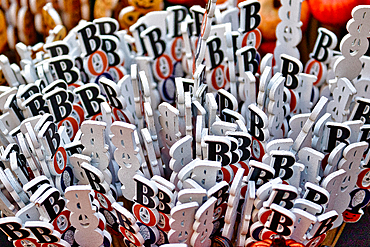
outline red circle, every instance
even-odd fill
[[[105,209],[109,211],[112,211],[113,209],[111,205],[113,204],[111,202],[104,194],[97,191],[93,191],[95,192],[95,197],[94,195],[95,199],[99,200],[98,201],[100,206]],[[103,197],[106,202],[107,202],[107,206],[103,205],[100,201],[98,197],[98,195]]]
[[[123,121],[127,123],[130,123],[130,121],[126,114],[121,110],[117,108],[113,107],[112,106],[113,110],[113,113],[115,121]]]
[[[133,210],[132,210],[135,216],[139,221],[145,225],[150,227],[154,227],[157,223],[157,218],[151,209],[144,206],[140,204],[137,203],[133,205]],[[146,210],[149,214],[149,220],[148,222],[144,222],[142,218],[141,219],[140,210],[142,209]]]
[[[160,79],[166,79],[170,77],[172,75],[173,71],[173,66],[171,58],[168,55],[164,54],[162,55],[156,59],[155,64],[155,68],[156,76],[157,74]],[[164,58],[168,65],[167,68],[168,66],[169,71],[167,75],[164,75],[161,70],[160,67],[160,59],[163,58]]]
[[[229,166],[223,166],[225,167],[221,167],[221,169],[223,176],[223,181],[225,181],[229,184],[230,184],[234,176],[234,174],[232,168]]]
[[[79,129],[79,125],[76,119],[72,117],[67,117],[58,123],[58,128],[62,126],[65,126],[66,128],[66,130],[73,130],[71,131],[67,132],[69,139],[72,141],[74,138]],[[67,128],[70,127],[72,128]]]
[[[238,163],[242,166],[240,167],[244,169],[244,173],[243,176],[248,176],[249,172],[249,167],[247,163],[243,161],[239,161]]]
[[[233,172],[235,175],[240,167],[235,164],[231,164],[229,165],[233,171]],[[232,179],[231,184],[233,180],[234,179]]]
[[[276,233],[272,231],[265,228],[260,232],[260,237],[262,240],[269,239],[272,235],[276,235]]]
[[[128,230],[122,226],[119,226],[119,229],[122,234],[126,239],[132,243],[137,246],[141,246],[142,244],[138,238],[137,239],[136,233],[133,233]],[[135,241],[132,241],[133,240]]]
[[[227,203],[221,203],[219,206],[214,209],[213,218],[213,222],[219,219],[223,216],[225,215],[227,208]]]
[[[259,221],[263,224],[265,224],[267,221],[272,212],[272,211],[273,210],[269,209],[267,210],[260,215],[259,216]]]
[[[245,198],[246,195],[247,197],[246,192],[247,194],[248,185],[243,183],[241,188],[241,192],[240,192],[242,197]]]
[[[245,34],[242,40],[242,47],[244,47],[248,45],[247,43],[248,37],[250,34],[254,34],[256,38],[256,42],[255,42],[254,46],[257,50],[260,47],[262,39],[262,35],[259,29],[255,29],[251,31],[246,33]]]
[[[182,57],[182,53],[181,52],[181,57],[177,57],[176,54],[176,47],[178,47],[174,44],[178,44],[177,43],[180,39],[183,43],[183,39],[181,35],[180,37],[175,38],[173,41],[171,48],[171,54],[173,59],[178,62],[179,61],[181,61],[183,56]]]
[[[91,121],[92,120],[102,121],[102,113],[101,112],[91,117]]]
[[[67,155],[65,150],[64,147],[59,147],[54,155],[53,162],[54,168],[56,173],[60,175],[61,175],[66,167],[67,163]],[[64,165],[62,169],[58,167],[60,166],[58,165],[57,160],[57,155],[59,151],[62,155],[64,163]]]
[[[101,51],[98,50],[93,53],[88,57],[87,64],[89,73],[90,73],[94,76],[98,76],[107,70],[108,66],[108,60],[107,56],[105,52]],[[94,68],[92,59],[95,54],[97,54],[101,57],[103,64],[103,70],[100,72],[96,72]]]
[[[118,81],[119,80],[124,76],[123,72],[117,67],[116,66],[112,66],[108,68],[108,72],[112,77],[114,79]],[[115,77],[118,76],[118,78]]]
[[[171,230],[170,223],[169,224],[170,217],[167,215],[161,212],[159,212],[159,215],[160,219],[164,219],[161,221],[165,224],[162,224],[158,223],[157,226],[160,230],[167,232],[170,230]]]
[[[366,174],[370,172],[370,168],[367,168],[363,170],[359,173],[357,181],[357,186],[362,189],[370,189],[370,181],[368,182],[368,186],[364,186],[363,183],[364,178]]]
[[[264,148],[262,143],[254,137],[252,135],[252,143],[251,154],[254,159],[258,161],[262,162],[262,159],[265,153]],[[253,145],[256,141],[257,142],[260,152],[259,156],[257,158],[257,154],[254,151]]]
[[[44,243],[40,246],[43,247],[64,247],[67,245],[56,243]]]
[[[68,230],[68,229],[71,225],[69,220],[70,214],[71,212],[67,209],[64,210],[54,219],[52,225],[53,223],[54,230],[55,230],[62,234],[63,233]],[[62,229],[59,227],[57,219],[60,217],[65,217],[67,219],[68,223],[68,225],[63,229]]]
[[[217,67],[213,69],[211,76],[211,82],[214,89],[217,90],[221,89],[225,87],[227,82],[225,78],[224,71],[224,65],[221,65],[217,66]],[[222,85],[219,86],[216,79],[216,72],[219,71],[220,69],[222,73],[222,77],[223,81]]]
[[[317,75],[317,79],[313,84],[313,86],[320,86],[318,85],[322,78],[323,74],[323,69],[324,71],[323,65],[324,64],[314,59],[310,59],[307,63],[305,68],[304,73],[311,74],[311,70],[315,64],[318,64],[319,68],[319,71]]]

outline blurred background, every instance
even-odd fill
[[[0,52],[8,56],[11,62],[16,62],[17,58],[14,51],[16,42],[22,42],[28,45],[34,45],[39,42],[45,42],[51,31],[58,25],[62,25],[66,29],[60,30],[58,34],[62,37],[82,19],[89,20],[106,16],[116,18],[119,22],[122,29],[126,29],[131,25],[141,16],[151,11],[160,10],[172,5],[180,4],[189,8],[194,5],[205,7],[206,1],[202,0],[83,0],[0,0]],[[345,28],[346,23],[351,17],[351,11],[354,6],[362,4],[369,4],[370,0],[304,0],[302,4],[301,15],[303,38],[299,47],[303,64],[308,60],[308,56],[314,45],[318,27],[324,27],[334,32],[340,40],[347,32]],[[268,52],[272,52],[276,42],[275,29],[280,20],[278,16],[278,10],[281,5],[279,0],[259,0],[261,4],[260,14],[262,18],[259,28],[262,33],[263,41],[259,51],[262,56]],[[217,5],[224,5],[229,0],[218,0]],[[230,0],[239,2],[241,0]]]

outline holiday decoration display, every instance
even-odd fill
[[[0,229],[15,246],[111,246],[117,240],[128,246],[202,247],[211,246],[292,246],[320,246],[329,230],[358,221],[370,200],[369,170],[370,92],[369,58],[367,54],[370,28],[370,5],[355,5],[347,25],[348,33],[340,41],[339,50],[335,50],[339,39],[332,31],[322,27],[317,30],[317,38],[308,61],[303,64],[298,46],[304,32],[302,16],[309,3],[298,0],[282,0],[279,8],[274,51],[261,57],[259,50],[264,35],[274,40],[266,31],[261,5],[269,1],[246,0],[241,2],[209,0],[205,7],[175,5],[162,10],[162,1],[135,1],[120,12],[120,20],[108,17],[118,3],[114,1],[96,1],[96,5],[107,5],[106,12],[95,9],[94,15],[104,17],[76,22],[73,10],[61,16],[52,3],[9,3],[8,9],[17,9],[17,21],[7,28],[8,45],[13,46],[19,56],[19,63],[13,63],[6,55],[0,55],[0,68],[4,78],[0,90]],[[61,9],[68,10],[75,4],[86,9],[87,2],[62,1]],[[36,30],[44,35],[44,42],[33,44]],[[36,20],[43,20],[38,27]]]

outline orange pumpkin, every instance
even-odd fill
[[[278,12],[281,5],[280,0],[260,0],[261,6],[259,13],[261,16],[261,23],[258,27],[262,34],[263,39],[271,41],[276,39],[276,33],[275,35],[277,25],[281,22],[281,20],[278,15]],[[301,7],[301,20],[303,24],[301,28],[304,33],[308,25],[310,18],[310,10],[307,1],[303,1]]]
[[[176,4],[183,5],[189,7],[193,6],[194,5],[200,5],[201,7],[205,7],[207,2],[206,0],[167,0],[166,2],[174,5]]]
[[[322,23],[328,25],[334,26],[341,25],[341,26],[345,25],[348,20],[351,19],[351,12],[354,7],[358,5],[365,4],[369,4],[370,2],[369,0],[308,0],[309,6],[311,10],[313,17]]]
[[[7,48],[7,25],[5,16],[4,12],[0,9],[0,52],[3,53]],[[2,84],[0,83],[0,85],[4,85]]]

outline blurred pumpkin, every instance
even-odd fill
[[[6,20],[4,12],[0,9],[0,52],[3,53],[7,48],[7,27]],[[1,86],[2,84],[0,82],[0,84]],[[0,81],[1,82],[1,79]]]
[[[173,5],[177,5],[177,4],[186,6],[190,8],[191,6],[196,5],[200,5],[201,7],[205,7],[207,0],[166,0],[165,2]],[[217,1],[217,4],[219,4],[219,1]]]
[[[280,0],[260,0],[261,6],[259,13],[261,16],[261,22],[258,28],[261,32],[264,40],[276,40],[276,33],[275,35],[277,25],[281,22],[278,13],[279,9],[281,6]],[[303,24],[301,29],[304,33],[308,25],[310,18],[310,10],[307,1],[303,1],[301,7],[301,20]]]
[[[164,4],[163,0],[128,0],[128,4],[131,5],[122,9],[119,14],[118,19],[121,29],[127,29],[137,21],[140,17],[152,11],[159,11],[163,9],[164,5]]]
[[[104,17],[111,17],[112,15],[113,10],[115,9],[118,3],[118,0],[96,0],[94,6],[94,18],[96,19]]]
[[[334,26],[341,25],[345,25],[348,20],[351,19],[351,12],[354,7],[358,5],[365,4],[369,4],[370,0],[308,0],[309,6],[311,10],[313,17],[323,24]]]
[[[273,41],[266,40],[268,41],[263,41],[261,45],[258,50],[261,56],[262,57],[268,53],[273,53],[276,46],[276,40],[271,40]]]

